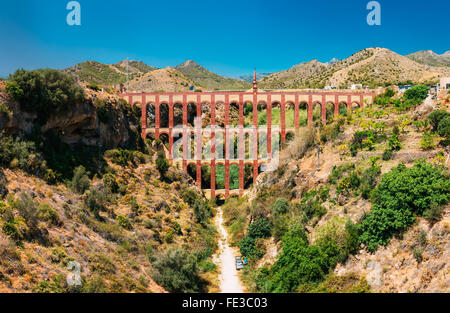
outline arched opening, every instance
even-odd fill
[[[347,105],[348,104],[344,102],[340,102],[339,105],[339,115],[346,116],[347,116],[348,112]]]
[[[253,183],[253,165],[251,164],[246,164],[244,168],[244,189],[246,189],[250,188]]]
[[[229,137],[228,135],[229,146],[228,144],[229,150],[229,159],[239,159],[239,137],[237,132],[233,131],[229,131],[228,133]]]
[[[274,102],[272,103],[271,112],[271,125],[273,126],[277,126],[279,129],[281,126],[281,104],[278,102]]]
[[[211,158],[211,145],[212,143],[210,139],[211,137],[211,133],[209,129],[203,131],[202,138],[202,147],[201,145],[202,153],[202,159],[205,160],[210,160]]]
[[[258,159],[266,159],[267,157],[267,133],[265,132],[260,131],[258,134]]]
[[[288,103],[286,104],[285,113],[285,127],[288,128],[294,128],[295,126],[295,105],[292,103]]]
[[[243,109],[244,121],[244,127],[248,126],[253,124],[253,104],[250,102],[246,102],[244,105]]]
[[[244,136],[244,155],[245,159],[251,159],[252,147],[252,134],[246,132]]]
[[[211,185],[211,168],[209,164],[203,164],[201,167],[201,183],[202,189],[210,189]]]
[[[159,137],[159,138],[161,142],[165,147],[168,151],[169,149],[169,137],[167,133],[161,133]]]
[[[258,114],[257,117],[257,122],[258,126],[266,126],[267,124],[267,104],[263,102],[262,102],[257,105]]]
[[[204,104],[203,102],[201,107],[202,117],[202,128],[205,128],[210,126],[211,124],[211,107],[210,103],[206,102]]]
[[[230,167],[229,172],[230,170],[229,177],[229,182],[230,190],[234,190],[239,189],[239,166],[236,164],[231,164]]]
[[[165,103],[161,103],[160,106],[159,116],[160,126],[158,127],[163,128],[168,128],[169,126],[169,108],[168,104]]]
[[[224,126],[225,128],[225,116],[224,112],[225,104],[222,102],[217,102],[215,105],[215,125],[216,125],[223,128]]]
[[[334,119],[334,104],[331,102],[327,102],[326,105],[326,118],[327,124],[330,123],[332,123]]]
[[[215,176],[216,180],[215,185],[217,190],[225,189],[225,166],[222,164],[220,163],[216,165]]]
[[[195,136],[194,132],[191,132],[189,135],[188,140],[188,144],[187,142],[188,148],[188,159],[191,160],[195,160],[196,148]]]
[[[224,159],[224,133],[221,131],[215,133],[215,158],[218,159]]]
[[[315,103],[314,103],[312,107],[313,113],[313,123],[315,127],[320,126],[321,122],[321,112],[322,108],[321,107],[321,103],[317,102]]]
[[[302,127],[307,126],[308,118],[308,114],[307,109],[308,111],[308,106],[306,102],[301,102],[299,105],[299,127]]]
[[[183,133],[179,132],[180,133],[174,133],[173,136],[173,145],[172,156],[174,160],[181,160],[183,157]]]
[[[147,128],[155,128],[155,108],[154,104],[150,103],[148,103],[146,108],[147,120]]]
[[[295,139],[295,135],[294,132],[287,132],[286,135],[286,144],[288,144]]]
[[[183,105],[179,103],[175,103],[173,111],[173,119],[174,127],[178,126],[182,126],[183,122]]]
[[[360,104],[357,102],[352,102],[352,110],[356,110],[360,108]]]
[[[272,132],[271,135],[271,152],[273,157],[277,152],[278,152],[281,150],[282,146],[281,133],[279,132]]]
[[[235,127],[237,127],[239,124],[239,104],[236,102],[231,102],[229,106],[229,125]]]
[[[188,126],[194,127],[195,120],[197,116],[197,107],[195,103],[189,103],[187,107],[187,120]]]
[[[195,164],[191,163],[187,165],[187,172],[190,177],[192,177],[192,178],[195,182],[197,178],[197,168]]]
[[[146,135],[146,139],[151,143],[153,143],[155,139],[155,135],[154,132],[148,132]]]

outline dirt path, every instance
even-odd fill
[[[228,235],[223,225],[223,215],[222,208],[219,207],[216,218],[216,224],[219,230],[221,237],[219,241],[219,248],[220,254],[218,260],[218,265],[221,271],[219,276],[220,286],[220,293],[243,293],[243,288],[240,280],[238,276],[235,264],[235,257],[236,255],[232,248],[228,244]]]

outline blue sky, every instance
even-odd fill
[[[183,0],[125,0],[79,0],[81,7],[81,26],[68,26],[66,22],[68,0],[0,0],[0,77],[4,77],[18,68],[33,69],[43,67],[64,68],[89,59],[112,64],[129,57],[157,67],[174,66],[188,59],[193,59],[206,68],[223,75],[232,76],[251,73],[255,65],[258,72],[272,72],[286,69],[295,64],[313,59],[326,62],[334,57],[343,59],[364,48],[377,46],[386,47],[402,55],[421,50],[432,50],[440,54],[450,49],[450,39],[448,22],[449,0],[379,0],[381,7],[381,26],[369,26],[366,22],[368,0],[337,0],[333,1],[289,0]]]

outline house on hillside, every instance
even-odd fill
[[[450,90],[450,77],[444,77],[440,79],[439,88],[442,90]]]
[[[361,89],[363,88],[362,84],[352,84],[350,89],[353,90]]]

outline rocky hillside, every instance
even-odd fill
[[[250,75],[244,75],[236,77],[235,77],[236,79],[245,81],[251,83],[253,82],[253,75],[249,74]],[[259,80],[272,74],[273,73],[256,73],[256,79]]]
[[[380,96],[376,102],[384,104],[357,110],[319,130],[301,129],[287,148],[280,155],[280,163],[276,171],[261,174],[254,185],[243,198],[227,200],[223,207],[225,220],[233,242],[249,260],[249,266],[244,269],[241,277],[250,291],[263,292],[449,292],[448,261],[450,247],[449,238],[449,203],[450,199],[448,141],[450,134],[448,127],[450,112],[449,94],[443,92],[435,102],[429,98],[424,103],[404,109],[398,103],[405,100],[397,96]],[[415,212],[404,211],[406,207]]]
[[[304,88],[323,88],[328,85],[333,85],[339,88],[349,88],[351,84],[360,83],[371,87],[408,82],[420,83],[437,81],[441,76],[450,76],[450,69],[425,65],[416,62],[408,58],[384,48],[369,48],[360,51],[348,58],[334,63],[321,63],[316,60],[299,64],[285,71],[275,73],[260,80],[260,88],[287,88],[291,89]]]
[[[167,150],[159,141],[141,141],[139,134],[139,112],[114,96],[78,86],[71,76],[58,71],[45,69],[33,71],[18,70],[7,83],[0,83],[0,292],[99,292],[103,293],[124,292],[203,292],[216,289],[217,272],[211,258],[217,247],[216,231],[211,222],[212,209],[190,177],[182,171],[170,166],[166,158]]]
[[[175,69],[182,73],[191,79],[197,84],[203,88],[208,90],[221,89],[219,90],[242,89],[247,89],[251,87],[249,83],[230,78],[224,77],[207,70],[194,61],[189,60],[175,67]]]
[[[81,82],[108,87],[112,85],[124,84],[126,81],[127,66],[126,61],[122,61],[116,64],[105,64],[94,61],[87,61],[66,69],[63,71],[70,74],[77,78]],[[138,78],[156,69],[154,67],[147,65],[140,61],[131,60],[129,63],[129,75],[130,79]]]
[[[420,51],[407,55],[407,57],[419,63],[427,65],[436,67],[440,67],[444,66],[449,67],[450,65],[450,51],[448,51],[440,55],[436,53],[431,50],[427,50],[423,51]]]
[[[134,91],[154,91],[177,92],[182,92],[184,91],[195,90],[202,87],[190,78],[179,71],[171,67],[167,67],[167,68],[155,70],[147,73],[142,76],[137,77],[130,81],[130,89]]]

